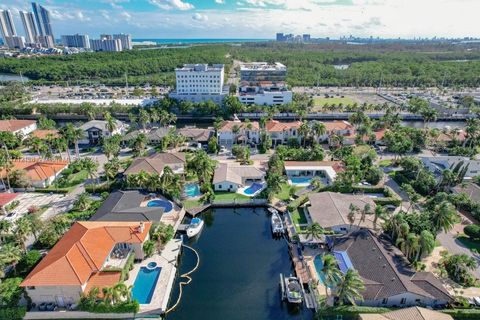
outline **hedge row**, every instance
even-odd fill
[[[134,300],[129,302],[122,302],[114,304],[114,305],[107,303],[102,302],[91,305],[84,305],[80,307],[82,311],[86,311],[94,313],[137,313],[139,310],[139,305],[138,301]]]
[[[0,319],[13,319],[11,320],[23,319],[26,313],[26,308],[24,307],[0,307]]]

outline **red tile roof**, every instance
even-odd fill
[[[13,167],[12,170],[22,170],[26,171],[26,175],[33,181],[43,181],[51,177],[60,172],[68,165],[68,161],[64,160],[51,160],[29,159],[20,159],[16,160],[12,160]],[[5,170],[0,171],[0,176],[5,176],[6,172]]]
[[[323,122],[327,131],[329,132],[331,131],[350,130],[354,129],[354,126],[347,121],[334,121],[332,122]]]
[[[71,228],[52,249],[30,273],[21,284],[21,286],[58,286],[83,285],[102,268],[105,261],[115,244],[120,243],[143,243],[147,237],[151,226],[151,222],[144,222],[144,231],[140,232],[138,222],[128,222],[87,221],[83,222],[76,222]]]
[[[0,193],[0,207],[2,207],[6,205],[16,198],[19,194],[17,193]]]
[[[110,271],[105,272],[98,272],[93,275],[89,280],[87,285],[84,291],[85,293],[89,293],[95,287],[99,289],[99,293],[98,297],[100,298],[103,296],[102,289],[114,286],[116,284],[120,281],[121,273],[120,271],[116,272]]]
[[[19,130],[36,123],[36,121],[32,120],[0,120],[0,132],[6,131],[10,132],[14,132]]]
[[[271,120],[267,122],[266,121],[265,127],[268,133],[269,132],[281,132],[292,129],[298,129],[302,124],[303,123],[299,121],[289,122],[280,122],[276,120]]]
[[[58,130],[44,130],[38,129],[31,133],[32,137],[36,137],[41,139],[45,139],[49,137],[49,135],[50,135],[55,138],[56,138],[60,137],[59,132]]]

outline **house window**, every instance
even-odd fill
[[[230,185],[230,188],[233,188],[233,185]]]
[[[27,286],[27,289],[30,290],[35,290],[35,286]]]
[[[406,302],[406,298],[402,298],[400,304],[405,304]]]
[[[219,187],[217,188],[222,189],[222,185],[221,184],[217,186]]]
[[[388,302],[388,298],[384,298],[382,301],[382,304],[387,304]]]

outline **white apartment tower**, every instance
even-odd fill
[[[211,100],[220,104],[228,93],[228,88],[224,87],[224,64],[215,64],[210,66],[206,64],[186,64],[181,68],[175,68],[176,78],[176,90],[170,94],[170,97],[180,100],[185,100],[193,102],[201,102]]]
[[[132,43],[131,35],[129,34],[125,34],[121,33],[123,34],[115,34],[113,35],[113,39],[118,39],[121,41],[122,45],[122,50],[130,50],[133,48]]]
[[[90,48],[90,44],[89,37],[88,35],[84,35],[76,34],[74,35],[62,35],[61,40],[62,38],[62,42],[65,47],[86,48],[86,49]]]
[[[120,40],[121,39],[91,39],[90,42],[90,48],[95,51],[99,51],[114,52],[122,51],[122,44]]]
[[[23,49],[25,41],[23,37],[17,36],[15,27],[12,15],[10,10],[0,10],[0,32],[3,39],[5,45],[9,48],[16,48]]]
[[[25,32],[26,38],[27,43],[35,43],[37,40],[38,32],[36,27],[33,13],[31,12],[20,11],[20,15]]]

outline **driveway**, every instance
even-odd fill
[[[12,217],[8,217],[4,218],[13,222],[17,220],[27,214],[29,208],[34,207],[41,208],[39,207],[49,206],[59,201],[64,197],[60,194],[36,193],[21,193],[15,200],[19,201],[19,205],[13,210],[11,211],[15,213]]]
[[[454,254],[466,254],[469,256],[474,258],[477,262],[477,266],[476,270],[472,272],[476,278],[480,278],[480,255],[474,254],[466,247],[459,241],[455,239],[456,231],[451,231],[447,233],[443,233],[438,234],[437,238],[441,244],[449,253]]]

